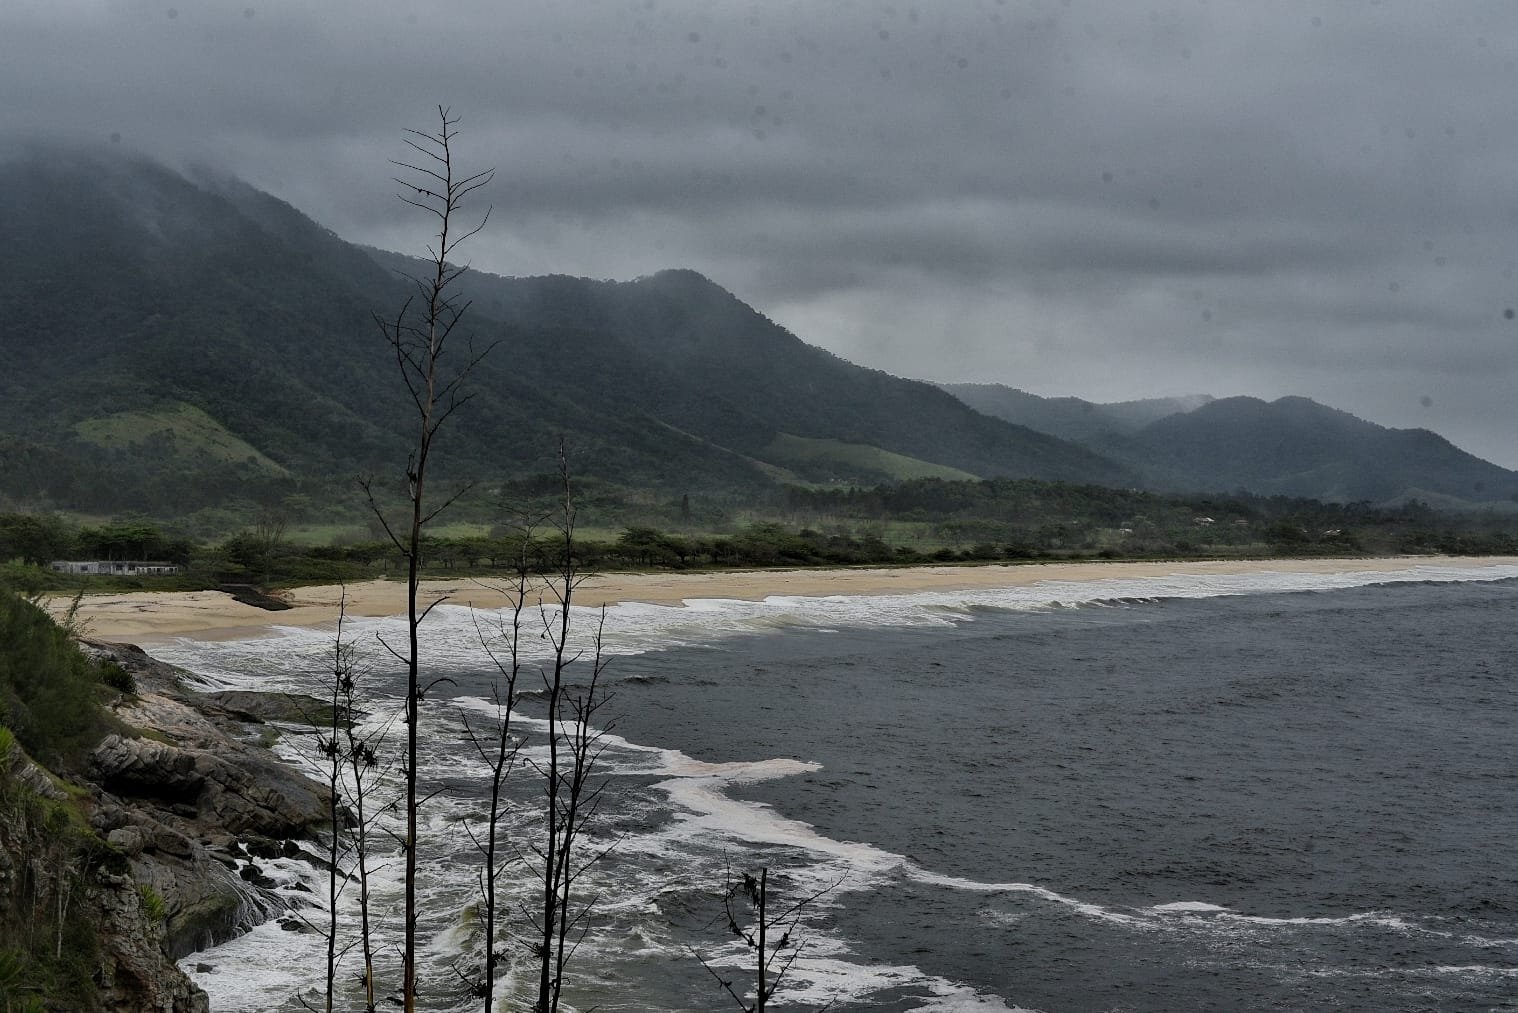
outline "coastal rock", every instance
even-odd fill
[[[133,878],[162,898],[165,917],[162,932],[164,950],[171,959],[177,959],[228,940],[266,919],[277,906],[271,897],[241,881],[236,873],[202,849],[197,849],[189,855],[181,857],[159,853],[145,853],[133,867]]]
[[[106,839],[108,844],[119,850],[130,858],[134,858],[141,854],[146,846],[148,838],[147,834],[139,827],[132,826],[116,828],[108,832]]]
[[[19,749],[13,749],[6,761],[10,777],[17,783],[32,793],[53,801],[59,801],[66,798],[66,793],[56,785],[48,774],[33,762]]]
[[[127,863],[131,895],[106,912],[113,945],[127,946],[125,936],[137,926],[126,906],[152,896],[160,919],[149,936],[160,964],[129,947],[107,976],[124,1003],[111,1009],[198,1013],[205,1009],[204,996],[171,961],[225,941],[289,909],[289,903],[273,895],[271,878],[239,876],[248,852],[244,840],[261,850],[283,854],[301,850],[290,838],[305,838],[326,827],[330,817],[329,796],[324,787],[278,761],[248,733],[245,721],[258,719],[257,710],[283,721],[277,706],[263,707],[254,697],[279,698],[278,693],[221,699],[186,688],[186,675],[130,646],[99,643],[93,646],[134,675],[138,692],[113,704],[117,717],[143,733],[109,735],[93,750],[89,767],[96,786],[89,822]],[[141,982],[157,975],[158,994]],[[126,929],[114,929],[118,915]]]
[[[197,700],[208,701],[223,708],[232,716],[242,721],[263,722],[277,722],[318,727],[330,727],[333,720],[333,703],[309,695],[238,690],[197,693]],[[338,719],[346,723],[347,715],[339,708]]]
[[[90,758],[91,775],[107,790],[115,794],[178,807],[190,806],[198,822],[236,834],[251,833],[280,839],[305,833],[324,823],[330,811],[324,789],[275,761],[246,749],[233,749],[230,757],[195,748],[183,748],[150,739],[133,739],[111,734],[95,749]]]
[[[167,949],[161,900],[133,878],[157,860],[149,851],[155,841],[181,851],[189,841],[162,826],[155,835],[128,811],[111,805],[100,806],[107,823],[122,822],[109,831],[105,842],[73,822],[79,804],[13,746],[3,761],[3,803],[0,807],[0,914],[12,941],[21,938],[19,925],[48,921],[41,911],[56,912],[57,946],[63,952],[68,924],[90,941],[82,952],[90,963],[76,966],[72,977],[58,983],[63,994],[78,999],[80,987],[90,990],[90,1008],[116,1013],[208,1013],[207,996],[174,965]],[[54,998],[47,1008],[62,1008]]]
[[[131,859],[133,880],[151,890],[163,902],[162,944],[168,956],[176,959],[224,941],[265,919],[276,906],[270,897],[242,882],[229,867],[230,857],[216,854],[202,839],[229,841],[222,828],[237,834],[251,827],[257,833],[280,833],[310,826],[312,812],[300,810],[300,804],[313,805],[309,797],[293,803],[277,788],[256,786],[257,773],[197,750],[186,750],[151,740],[110,736],[94,751],[90,768],[103,788],[116,794],[125,804],[106,802],[99,807],[109,823],[124,817],[128,822],[109,831],[106,840]],[[191,799],[186,818],[184,799]]]
[[[144,909],[143,893],[130,876],[100,876],[88,899],[103,928],[101,964],[97,973],[100,1003],[106,1010],[130,1013],[210,1013],[206,993],[192,983],[170,960],[163,945],[165,927]]]
[[[90,756],[90,773],[102,785],[115,793],[167,801],[187,801],[198,797],[205,778],[196,768],[196,754],[161,742],[145,739],[130,739],[114,734],[103,740]]]

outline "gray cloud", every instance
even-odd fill
[[[337,0],[327,3],[18,1],[0,7],[0,129],[119,141],[171,161],[210,161],[274,192],[348,238],[415,250],[423,227],[394,203],[387,159],[401,154],[401,128],[426,125],[437,101],[461,114],[466,161],[498,167],[493,225],[475,246],[474,265],[490,271],[628,277],[675,265],[699,268],[808,340],[863,364],[931,379],[1000,381],[1044,393],[1114,398],[1180,393],[1306,394],[1388,425],[1429,425],[1486,457],[1518,467],[1514,320],[1518,166],[1518,8],[1501,1],[1346,0],[1284,4],[1067,0],[775,3],[681,0],[594,0],[548,5],[452,0],[431,5]]]

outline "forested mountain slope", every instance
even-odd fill
[[[0,377],[0,496],[35,506],[182,512],[234,497],[329,485],[354,474],[398,467],[409,431],[398,381],[372,314],[393,312],[407,295],[400,259],[349,245],[292,208],[235,180],[181,174],[112,152],[33,148],[0,157],[0,352],[11,366]],[[1095,452],[979,414],[931,386],[853,365],[803,342],[693,271],[670,271],[623,284],[564,277],[513,279],[468,275],[472,340],[490,351],[470,380],[474,397],[446,432],[440,463],[447,473],[490,481],[548,470],[562,435],[581,474],[632,487],[679,491],[755,489],[783,480],[880,481],[902,466],[948,475],[1020,476],[1100,482],[1134,477]]]
[[[1428,429],[1392,430],[1299,396],[1269,402],[1249,397],[1214,399],[1205,395],[1104,404],[1073,398],[1047,398],[995,384],[954,384],[943,388],[982,412],[1084,445],[1142,475],[1145,487],[1180,492],[1227,492],[1242,490],[1265,495],[1279,494],[1343,503],[1362,501],[1388,505],[1418,499],[1443,507],[1508,506],[1518,494],[1518,474],[1465,453]]]
[[[1518,493],[1518,475],[1462,453],[1430,432],[1388,430],[1301,399],[1171,399],[1100,405],[979,384],[942,389],[852,364],[803,341],[693,270],[671,270],[624,283],[567,277],[503,278],[473,271],[464,277],[472,341],[487,354],[469,381],[474,396],[445,431],[438,462],[444,477],[495,485],[548,472],[562,437],[581,476],[647,495],[713,494],[740,498],[788,482],[840,486],[909,478],[1022,477],[1130,487],[1282,493],[1345,501],[1427,497],[1445,505],[1503,501]],[[0,150],[0,430],[0,500],[13,506],[174,515],[301,492],[351,492],[354,475],[398,473],[411,431],[403,392],[373,315],[393,313],[406,297],[412,260],[349,244],[278,199],[232,179],[204,173],[187,176],[121,152],[33,146]]]
[[[1269,402],[1245,396],[1215,400],[1191,412],[1172,415],[1153,423],[1129,437],[1112,438],[1096,444],[1146,472],[1161,487],[1186,491],[1244,489],[1257,493],[1307,497],[1327,501],[1393,503],[1419,498],[1437,506],[1492,504],[1518,499],[1518,474],[1463,452],[1435,433],[1422,429],[1388,429],[1302,397],[1288,397]]]

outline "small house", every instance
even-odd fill
[[[57,560],[50,562],[50,569],[54,572],[77,575],[148,576],[174,575],[181,572],[182,567],[177,564],[159,561],[110,560],[74,561]]]

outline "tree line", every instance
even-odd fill
[[[1022,480],[959,482],[928,479],[855,490],[790,489],[772,511],[777,519],[754,520],[717,533],[633,523],[611,538],[575,538],[576,565],[595,570],[687,570],[1005,562],[1025,560],[1195,558],[1237,555],[1518,554],[1518,518],[1502,515],[1439,512],[1417,501],[1393,507],[1256,496],[1190,497]],[[78,524],[56,515],[0,513],[0,581],[30,591],[73,586],[44,569],[54,559],[155,560],[183,566],[180,577],[134,579],[136,586],[204,588],[230,582],[290,585],[372,579],[407,569],[406,556],[388,539],[374,537],[307,546],[288,539],[283,522],[267,515],[220,541],[200,541],[167,531],[151,519],[129,518],[98,524]],[[504,573],[521,558],[538,574],[552,569],[559,547],[550,539],[499,525],[488,533],[471,535],[420,534],[416,563],[424,572],[441,575]]]

